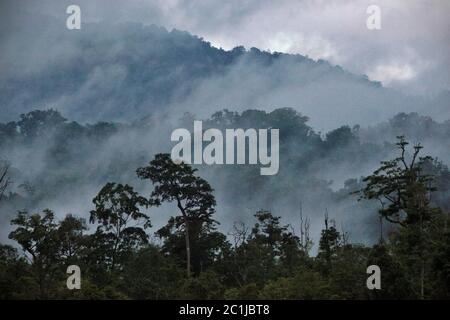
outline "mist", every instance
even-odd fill
[[[311,220],[311,234],[316,241],[322,227],[325,211],[342,229],[351,230],[350,239],[359,242],[372,242],[378,237],[376,204],[357,202],[357,197],[348,195],[355,187],[345,181],[370,174],[384,160],[395,157],[395,136],[404,134],[414,142],[422,142],[425,146],[424,153],[438,157],[444,164],[449,165],[450,112],[448,92],[417,97],[389,87],[324,60],[312,59],[300,54],[286,54],[241,47],[227,50],[214,47],[208,42],[185,31],[168,30],[160,26],[137,23],[104,21],[84,23],[81,33],[66,30],[64,20],[36,12],[30,21],[27,10],[19,10],[3,21],[0,30],[0,42],[2,46],[0,82],[0,158],[11,163],[13,184],[9,201],[2,205],[0,240],[6,241],[11,217],[19,210],[39,211],[50,207],[60,219],[69,212],[87,218],[92,207],[91,200],[107,181],[129,183],[145,196],[151,192],[151,184],[138,179],[135,172],[138,167],[146,165],[157,153],[171,151],[170,133],[177,128],[193,125],[192,119],[209,121],[211,127],[217,125],[212,114],[225,108],[237,113],[236,122],[228,123],[232,127],[251,127],[285,125],[291,117],[277,123],[279,108],[293,108],[285,115],[306,116],[305,127],[300,120],[294,124],[306,132],[294,132],[282,138],[283,147],[280,153],[280,172],[274,177],[260,177],[258,167],[198,166],[198,174],[212,184],[218,204],[216,218],[221,223],[220,229],[226,233],[236,220],[251,224],[253,215],[259,209],[270,210],[295,229],[298,225],[300,207]],[[35,110],[51,109],[57,110],[68,120],[60,127],[42,127],[44,133],[30,139],[16,140],[7,134],[8,121],[20,121],[20,115]],[[176,211],[174,207],[149,208],[155,232]],[[346,125],[354,140],[333,142],[331,133]],[[33,195],[19,186],[25,183],[33,187]],[[255,117],[251,116],[247,110],[253,110]]]

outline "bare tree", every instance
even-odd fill
[[[310,232],[310,221],[309,217],[304,217],[303,214],[303,206],[301,201],[300,203],[300,245],[303,250],[307,253],[308,253],[311,247],[312,242],[311,240],[309,230]]]
[[[234,245],[233,258],[233,262],[236,269],[236,273],[234,273],[234,277],[239,286],[242,287],[247,280],[247,273],[245,267],[241,269],[241,264],[238,258],[237,250],[240,246],[244,244],[248,238],[249,228],[244,222],[234,222],[232,230],[227,234],[232,237]]]
[[[246,240],[248,235],[249,229],[249,228],[244,222],[240,221],[241,222],[235,222],[234,221],[232,230],[227,234],[233,238],[234,246],[236,248],[243,244]]]
[[[341,233],[342,241],[342,245],[345,246],[348,244],[349,244],[349,240],[350,236],[349,232],[345,230],[344,225],[345,224],[341,223]]]
[[[7,164],[1,164],[0,162],[0,201],[2,200],[3,196],[6,191],[8,187],[11,183],[11,181],[8,174],[9,170],[9,165]]]

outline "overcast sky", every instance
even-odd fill
[[[125,22],[129,21],[160,25],[170,29],[175,28],[188,31],[202,37],[216,46],[228,49],[241,45],[274,51],[303,54],[315,59],[321,58],[340,65],[353,72],[367,74],[370,79],[381,81],[384,85],[405,90],[412,93],[432,93],[442,90],[450,90],[450,1],[446,0],[315,0],[163,0],[34,0],[20,2],[23,7],[66,19],[65,7],[70,4],[79,4],[82,12],[82,22],[100,21],[104,20]],[[381,30],[368,30],[366,26],[367,8],[371,4],[378,5],[381,10]],[[3,18],[11,10],[16,10],[19,1],[14,1],[2,10]]]

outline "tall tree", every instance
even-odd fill
[[[213,266],[217,266],[217,262],[223,258],[225,252],[228,252],[229,245],[225,235],[216,230],[216,225],[212,219],[197,219],[195,217],[189,220],[189,239],[191,270],[191,274],[198,274]],[[162,252],[183,261],[186,259],[186,240],[184,227],[184,219],[181,215],[177,217],[171,217],[166,225],[157,231],[156,235],[164,240],[162,248]]]
[[[333,260],[336,256],[337,252],[341,245],[342,237],[340,233],[336,228],[333,220],[329,221],[328,213],[326,213],[324,219],[325,225],[325,229],[321,230],[321,235],[319,243],[319,251],[317,257],[319,262],[320,262],[324,262],[325,265],[322,263],[323,269],[323,274],[328,275],[331,273]]]
[[[150,179],[154,185],[154,189],[149,198],[149,204],[158,206],[165,202],[175,202],[181,214],[177,221],[184,227],[186,254],[186,266],[187,276],[190,277],[191,273],[191,252],[190,229],[191,225],[196,225],[211,222],[212,216],[215,211],[214,206],[217,204],[213,195],[213,190],[207,181],[194,175],[197,170],[184,163],[177,164],[172,161],[169,154],[157,154],[147,167],[137,168],[137,175],[142,179]]]
[[[409,256],[410,263],[419,270],[418,281],[420,290],[419,297],[424,298],[425,294],[426,262],[429,252],[426,248],[429,239],[427,230],[432,227],[432,223],[441,213],[440,209],[432,206],[431,201],[431,193],[437,189],[433,186],[433,176],[424,172],[424,165],[433,161],[430,156],[420,157],[419,153],[423,147],[419,143],[413,146],[412,154],[408,156],[407,146],[409,145],[404,136],[399,136],[396,144],[401,154],[395,159],[381,162],[381,167],[374,171],[373,174],[363,179],[366,185],[363,189],[359,191],[364,199],[377,199],[381,205],[379,212],[384,218],[390,222],[404,227],[398,235],[397,240],[399,249],[403,245]]]
[[[148,243],[148,236],[144,230],[150,227],[151,225],[149,216],[141,211],[143,207],[147,207],[148,203],[146,199],[140,196],[131,186],[113,183],[107,183],[93,200],[95,207],[90,214],[90,223],[99,223],[96,234],[96,239],[102,239],[107,242],[110,252],[110,268],[112,273],[115,269],[118,262],[123,260],[126,254],[128,254],[132,248]]]
[[[432,176],[423,173],[423,165],[425,161],[430,161],[431,157],[419,157],[420,150],[423,148],[419,143],[413,147],[413,152],[409,160],[407,158],[407,147],[408,143],[403,136],[398,136],[399,141],[396,144],[400,151],[400,156],[392,160],[381,162],[381,167],[374,171],[373,174],[363,179],[366,185],[363,189],[359,191],[363,198],[368,199],[377,199],[381,204],[379,212],[384,218],[390,222],[404,226],[420,223],[430,219],[432,214],[436,212],[436,208],[431,208],[429,196],[435,189],[432,185]]]

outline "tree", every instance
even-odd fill
[[[30,279],[30,266],[23,257],[19,256],[17,249],[11,246],[0,244],[0,300],[11,299],[24,299],[33,298],[35,293],[33,283]]]
[[[33,272],[37,280],[39,289],[39,298],[49,298],[50,287],[53,282],[58,271],[58,265],[59,255],[58,257],[59,242],[57,236],[57,224],[54,218],[54,213],[47,209],[41,214],[37,213],[31,215],[26,212],[19,212],[17,217],[10,222],[18,227],[9,234],[9,238],[18,242],[31,261]]]
[[[8,175],[9,167],[10,166],[6,163],[2,164],[2,162],[0,162],[0,201],[1,201],[3,196],[11,181]]]
[[[288,231],[289,225],[281,225],[280,220],[281,217],[274,216],[270,211],[260,210],[255,215],[257,222],[253,228],[250,237],[249,242],[253,242],[261,247],[261,252],[266,251],[267,255],[266,265],[262,268],[264,274],[266,269],[269,277],[272,272],[275,275],[286,273],[290,274],[297,264],[301,264],[305,260],[307,253],[301,245],[300,239],[292,232]]]
[[[223,299],[224,290],[223,286],[219,280],[221,277],[214,272],[209,270],[202,273],[197,277],[195,277],[184,279],[184,283],[181,288],[182,292],[183,299],[197,300],[218,299]]]
[[[226,268],[223,273],[227,274],[230,282],[238,285],[241,289],[252,283],[258,286],[263,286],[267,281],[275,279],[282,275],[291,276],[295,270],[307,260],[307,254],[301,245],[300,239],[287,229],[290,226],[281,225],[280,218],[265,210],[260,210],[254,215],[257,220],[251,231],[242,222],[241,224],[235,223],[233,232],[230,235],[234,237],[234,247],[227,259]]]
[[[352,129],[348,126],[343,126],[330,132],[326,134],[326,139],[325,143],[327,147],[328,148],[332,150],[334,149],[346,147],[346,146],[351,145],[359,141],[358,140],[358,139],[352,131]]]
[[[389,252],[389,248],[386,244],[382,243],[373,246],[370,250],[368,258],[367,265],[378,265],[382,269],[381,278],[382,290],[372,290],[369,294],[369,298],[378,299],[396,299],[394,300],[403,299],[410,299],[413,297],[411,288],[406,276],[406,271],[398,261],[398,257]]]
[[[186,255],[186,266],[187,276],[190,277],[191,273],[191,243],[190,239],[191,233],[190,229],[191,225],[201,226],[205,223],[216,223],[212,220],[212,216],[215,211],[214,206],[217,204],[213,195],[213,190],[207,181],[194,175],[197,170],[183,163],[175,164],[171,159],[169,154],[157,154],[147,167],[137,168],[137,175],[142,179],[150,179],[155,187],[149,198],[149,204],[158,206],[165,202],[175,202],[182,216],[175,218],[177,225],[184,228]]]
[[[326,299],[330,298],[330,288],[325,278],[318,272],[306,268],[300,267],[294,275],[288,278],[282,277],[267,282],[259,293],[259,299],[276,299],[280,300],[291,299],[303,300],[320,299]]]
[[[218,261],[223,258],[224,252],[228,252],[229,244],[226,239],[225,235],[217,231],[213,219],[206,220],[193,218],[189,222],[189,237],[191,260],[191,273],[197,275],[211,267],[219,265]],[[182,217],[171,217],[166,225],[157,231],[156,235],[165,240],[162,248],[162,252],[183,261],[186,259],[186,250],[185,231],[182,227],[184,221]]]
[[[403,226],[420,223],[429,220],[436,209],[430,207],[430,203],[429,194],[436,189],[431,185],[433,177],[422,172],[424,162],[429,161],[432,157],[418,157],[420,151],[423,147],[419,144],[416,144],[410,161],[408,161],[406,148],[408,143],[403,136],[398,136],[399,141],[396,144],[401,152],[400,156],[392,160],[381,162],[381,167],[374,171],[373,174],[363,179],[366,185],[359,193],[366,199],[377,199],[382,205],[378,212],[388,221]]]
[[[324,274],[329,275],[332,269],[332,262],[336,256],[338,250],[341,246],[342,237],[340,233],[336,228],[332,219],[330,227],[329,223],[328,212],[325,215],[325,229],[322,230],[320,239],[319,244],[319,251],[317,257],[318,261],[322,264]]]
[[[445,299],[450,299],[450,232],[447,227],[447,226],[450,221],[448,213],[444,222],[445,226],[439,233],[435,233],[436,235],[434,241],[436,243],[434,255],[431,262],[432,272],[430,272],[432,279],[435,284],[434,289],[432,293],[432,298]]]
[[[83,232],[87,230],[87,228],[85,220],[81,218],[77,218],[76,216],[69,214],[60,222],[57,231],[57,238],[60,245],[59,250],[59,254],[61,258],[67,262],[67,264],[72,264],[79,261],[82,249],[84,248],[84,242],[85,238]]]
[[[124,262],[124,270],[126,270],[123,275],[122,280],[119,285],[121,289],[132,299],[172,299],[179,296],[181,286],[184,274],[184,268],[180,268],[175,262],[173,258],[162,253],[159,247],[158,248],[150,244],[133,253],[131,257]]]
[[[107,183],[93,200],[95,207],[90,213],[90,223],[99,223],[96,234],[96,239],[101,239],[107,243],[106,247],[110,249],[110,270],[113,272],[118,262],[122,261],[132,248],[148,243],[148,236],[144,229],[151,227],[150,218],[145,213],[141,212],[141,208],[149,206],[147,200],[139,195],[131,186],[113,183]],[[132,221],[136,224],[131,225]]]
[[[361,198],[370,199],[377,199],[381,205],[379,211],[380,215],[390,222],[399,225],[404,228],[395,236],[399,252],[403,252],[403,256],[408,257],[408,263],[415,269],[420,269],[419,276],[413,273],[413,277],[418,279],[420,291],[419,296],[423,299],[425,295],[426,262],[430,252],[426,249],[430,244],[429,231],[433,226],[433,222],[441,213],[440,209],[431,206],[431,193],[437,190],[433,185],[433,175],[423,173],[425,165],[434,161],[430,156],[419,157],[419,153],[423,147],[419,144],[414,145],[411,157],[407,158],[407,149],[408,143],[403,136],[399,136],[396,145],[400,151],[400,155],[395,159],[381,162],[381,167],[374,171],[373,174],[363,179],[367,186],[359,191]]]
[[[42,135],[49,131],[49,130],[57,128],[63,124],[67,121],[58,111],[51,109],[47,110],[36,110],[28,113],[20,115],[20,121],[17,122],[17,126],[22,136],[29,138],[34,138]]]
[[[367,275],[367,257],[370,250],[362,245],[354,244],[343,244],[335,249],[332,258],[332,272],[326,273],[334,299],[358,300],[363,299],[367,299],[368,295],[368,290],[366,285]]]

